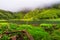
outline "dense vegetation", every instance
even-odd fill
[[[57,4],[50,7],[44,8],[43,9],[37,8],[33,10],[29,10],[29,11],[10,12],[10,11],[0,10],[0,34],[3,34],[3,37],[0,40],[9,40],[11,35],[6,36],[5,34],[3,34],[4,32],[9,31],[9,32],[12,32],[12,31],[18,31],[18,30],[27,30],[33,36],[34,40],[60,40],[60,24],[46,24],[46,23],[38,24],[37,26],[36,24],[29,24],[29,25],[27,25],[28,24],[28,21],[38,21],[39,20],[40,21],[42,19],[44,20],[44,19],[48,19],[48,20],[53,19],[53,21],[55,20],[56,21],[56,20],[60,20],[60,4]],[[14,21],[14,20],[17,20],[19,22],[20,20],[27,21],[27,24],[13,24],[13,22],[12,23],[9,23],[11,21],[11,18]],[[8,22],[5,22],[5,23],[7,23],[7,24],[4,24],[4,22],[2,24],[1,21],[3,20],[3,21],[6,21],[7,20]],[[24,40],[28,40],[26,36],[24,36]],[[19,34],[19,32],[17,33],[12,34],[12,35],[16,35]],[[19,20],[19,21],[18,20]],[[1,35],[0,35],[1,36]],[[17,40],[18,40],[18,39]]]
[[[55,23],[53,26],[52,24],[40,24],[41,25],[36,27],[36,26],[32,26],[32,25],[26,25],[26,24],[23,24],[23,25],[16,25],[16,24],[4,24],[4,25],[3,24],[0,24],[2,26],[0,27],[0,34],[4,33],[4,31],[9,31],[11,32],[16,30],[27,30],[33,36],[34,40],[60,40],[60,32],[59,33],[60,25],[56,25]],[[1,40],[9,40],[9,38],[10,36],[8,35],[8,36],[5,36],[5,35],[1,38]],[[28,40],[25,37],[24,40]],[[17,33],[11,35],[16,35]],[[19,32],[18,32],[19,33]],[[26,36],[25,36],[26,37]]]
[[[40,19],[56,19],[56,18],[60,18],[60,4],[57,4],[50,7],[46,7],[46,8],[40,9],[40,8],[37,8],[35,10],[29,10],[29,11],[10,12],[10,11],[0,10],[0,19],[30,19],[30,20],[40,20]],[[57,6],[56,6],[57,5]]]

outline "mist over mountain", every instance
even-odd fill
[[[1,20],[5,19],[3,20],[16,19],[21,19],[25,20],[26,19],[30,20],[34,20],[47,19],[53,19],[60,18],[60,4],[55,4],[50,7],[46,7],[41,9],[39,8],[34,9],[34,10],[25,9],[21,11],[15,12],[8,11],[6,10],[1,10],[0,8],[0,20],[3,19]],[[43,15],[44,15],[44,16],[43,17]]]
[[[60,1],[60,0],[0,0],[0,9],[6,10],[14,12],[23,10],[28,9],[34,9],[38,7],[43,8],[41,7],[51,6],[53,4],[59,3]]]

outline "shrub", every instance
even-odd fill
[[[41,27],[46,31],[49,33],[52,33],[54,29],[53,30],[53,25],[51,24],[40,24],[40,28]]]
[[[23,30],[24,29],[28,31],[34,38],[34,40],[51,40],[49,34],[43,30],[43,29],[39,27],[35,27],[30,25],[20,25],[20,29]],[[19,28],[18,27],[18,29],[19,29]]]
[[[60,31],[59,30],[55,30],[52,34],[51,36],[52,40],[60,40]]]
[[[34,40],[52,40],[50,39],[50,35],[41,28],[40,27],[35,27],[30,25],[20,25],[20,26],[15,26],[15,24],[10,24],[10,26],[8,28],[5,28],[5,27],[8,27],[6,25],[5,26],[1,28],[0,33],[1,31],[3,32],[6,31],[6,29],[8,29],[8,31],[12,29],[13,32],[16,29],[16,30],[24,30],[24,29],[27,30],[33,36]],[[4,39],[9,39],[9,35],[7,36],[6,35],[3,36],[3,38],[2,38],[4,40]],[[11,35],[14,35],[17,34],[17,33]],[[26,40],[26,37],[25,40]],[[10,28],[10,27],[12,27]],[[2,29],[3,28],[3,29]],[[3,31],[2,30],[3,30]]]

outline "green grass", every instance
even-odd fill
[[[9,31],[12,32],[12,31],[18,31],[18,30],[27,30],[33,36],[34,40],[54,40],[55,38],[56,37],[56,40],[60,40],[59,38],[60,38],[59,34],[60,35],[60,32],[57,30],[60,29],[60,26],[59,25],[55,26],[54,28],[52,24],[41,24],[40,26],[32,26],[32,25],[27,25],[28,24],[16,25],[16,24],[8,24],[8,23],[7,24],[0,24],[0,34],[4,33],[4,31]],[[11,37],[8,35],[7,37],[5,34],[1,39],[1,40],[7,39],[6,40],[9,40],[9,37]],[[12,35],[16,35],[18,33],[12,34]],[[25,37],[24,40],[27,40],[27,38]],[[59,28],[57,28],[59,26]],[[47,30],[45,30],[47,28]],[[50,32],[52,33],[50,34]],[[54,37],[54,36],[56,36]],[[56,28],[55,27],[56,27]],[[57,28],[57,29],[56,28]],[[52,32],[51,31],[52,31]]]
[[[9,31],[22,30],[26,30],[33,36],[34,40],[46,40],[50,40],[50,37],[48,33],[43,30],[43,29],[39,27],[35,27],[30,25],[21,25],[18,27],[17,25],[13,24],[9,24],[9,26],[7,25],[1,25],[0,30],[1,35],[4,31],[8,30]],[[6,36],[3,37],[2,40],[7,39],[8,39],[9,34],[6,39]],[[12,35],[13,35],[13,34],[12,33]],[[49,36],[49,37],[48,38],[48,36]],[[47,38],[48,39],[46,39],[46,38]]]

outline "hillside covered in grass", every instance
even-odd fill
[[[29,20],[33,20],[34,22],[34,20],[47,19],[55,19],[60,18],[60,4],[55,4],[57,5],[52,5],[51,7],[47,7],[40,9],[42,8],[37,8],[33,10],[25,11],[13,12],[2,10],[0,10],[0,19],[6,19],[4,20],[13,19],[21,19],[26,20],[24,19]]]
[[[50,21],[51,22],[51,21],[57,21],[58,20],[58,22],[57,23],[60,21],[60,4],[52,5],[51,7],[46,7],[41,9],[40,8],[37,8],[33,10],[29,10],[29,11],[10,12],[10,11],[0,10],[0,40],[11,40],[11,36],[13,36],[13,38],[15,39],[14,37],[17,36],[16,38],[17,40],[20,40],[20,38],[23,38],[23,40],[28,40],[29,38],[27,38],[26,34],[25,35],[23,35],[25,32],[23,32],[23,33],[19,32],[20,30],[23,31],[24,30],[27,31],[29,34],[28,35],[30,34],[33,37],[34,40],[60,40],[60,24],[55,24],[55,22],[54,22],[54,24],[46,24],[46,23],[40,23],[46,20],[46,22],[48,23],[47,21]],[[32,22],[30,22],[30,24],[28,24],[29,21],[32,21],[37,24],[32,24]],[[35,22],[34,21],[38,21],[37,23]],[[19,20],[23,20],[23,22]],[[22,22],[23,24],[20,24]],[[16,22],[15,20],[17,20]],[[12,24],[11,22],[13,22]],[[24,24],[23,22],[25,22]],[[16,30],[17,32],[15,32]],[[9,33],[11,33],[10,35]],[[22,37],[20,37],[22,35]],[[40,21],[40,20],[42,20]],[[14,32],[12,33],[12,32]],[[12,21],[13,20],[13,21]],[[8,22],[7,22],[8,21]],[[17,23],[16,23],[17,22]],[[29,37],[29,36],[28,37]]]

